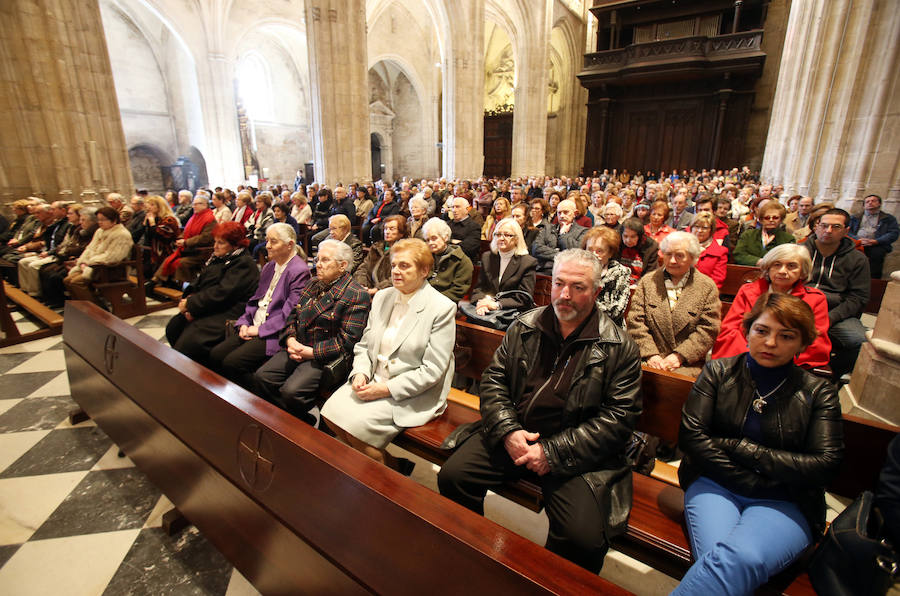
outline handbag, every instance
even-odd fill
[[[346,382],[350,371],[350,360],[346,355],[342,354],[333,360],[322,365],[322,374],[320,386],[326,390],[330,390]]]
[[[811,558],[808,573],[813,586],[819,596],[853,596],[884,595],[898,576],[898,553],[883,536],[884,519],[874,504],[874,494],[870,491],[865,491],[832,522]]]
[[[480,315],[476,311],[476,306],[468,302],[460,302],[459,308],[471,323],[504,331],[508,329],[509,327],[521,313],[534,307],[532,295],[522,290],[515,289],[500,292],[495,296],[495,300],[499,300],[503,298],[518,295],[524,299],[525,306],[521,309],[517,308],[502,308],[490,311]]]

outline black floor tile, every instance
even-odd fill
[[[0,378],[0,399],[7,399],[24,398],[57,376],[64,371],[44,371],[37,372],[14,374],[3,374]]]
[[[138,528],[142,527],[162,493],[136,468],[90,471],[33,535],[30,540],[64,537]]]
[[[23,352],[21,353],[0,354],[0,374],[3,374],[22,363],[37,355],[40,352]]]
[[[17,551],[20,548],[21,544],[14,544],[10,545],[6,545],[0,546],[0,567],[2,567]]]
[[[168,536],[159,528],[146,529],[141,531],[104,592],[104,596],[119,596],[125,594],[135,596],[179,595],[222,596],[226,592],[233,567],[192,525],[173,537]]]
[[[33,447],[14,462],[0,474],[0,478],[7,478],[46,474],[89,470],[112,445],[112,441],[97,427],[84,427],[78,428],[53,430]]]
[[[0,416],[0,433],[17,432],[52,429],[65,419],[69,411],[77,405],[69,396],[59,396],[57,397],[38,397],[25,399],[8,410]]]

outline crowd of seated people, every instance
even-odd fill
[[[411,464],[391,457],[384,448],[404,428],[424,424],[443,411],[453,373],[454,321],[458,318],[503,330],[529,355],[533,332],[554,351],[518,378],[498,376],[488,383],[500,410],[490,414],[500,427],[487,429],[484,458],[502,448],[508,456],[501,479],[515,469],[541,474],[578,474],[599,463],[589,454],[570,463],[559,453],[532,451],[546,433],[565,432],[545,418],[561,407],[578,373],[562,355],[583,356],[581,342],[610,342],[622,350],[623,370],[657,369],[696,377],[698,385],[683,423],[687,500],[696,512],[713,500],[742,501],[747,477],[728,478],[727,468],[746,459],[745,448],[722,439],[740,437],[765,449],[781,442],[768,428],[771,409],[757,408],[741,429],[726,425],[702,398],[726,389],[736,376],[770,402],[804,385],[830,405],[829,389],[805,370],[839,381],[852,367],[866,334],[859,317],[869,297],[870,275],[882,275],[884,258],[898,235],[896,219],[881,211],[881,197],[867,196],[859,216],[799,195],[790,197],[738,170],[721,174],[713,171],[660,177],[651,172],[633,177],[605,173],[577,179],[538,177],[527,180],[429,181],[386,184],[223,189],[136,197],[128,203],[115,193],[101,209],[29,199],[13,203],[14,221],[0,223],[0,265],[6,278],[57,307],[65,296],[100,302],[90,283],[92,265],[114,265],[126,260],[134,243],[144,245],[150,290],[163,283],[183,291],[166,333],[170,345],[307,423],[331,430],[342,442],[405,474]],[[718,535],[689,517],[689,531],[697,562],[690,582],[706,586]],[[794,502],[791,545],[785,545],[784,563],[808,542],[820,519],[803,502]],[[759,267],[759,278],[740,287],[723,318],[720,295],[730,263]],[[560,553],[593,569],[605,543],[578,550],[557,534],[552,542]],[[477,511],[479,499],[460,496],[471,479],[447,473],[441,489]],[[539,275],[551,275],[551,307],[535,310],[534,292]],[[790,501],[794,485],[769,477],[775,496]],[[536,410],[505,401],[509,382]],[[822,489],[821,474],[801,486],[809,495]],[[499,428],[517,437],[508,444],[497,440]],[[602,438],[620,447],[621,435]],[[604,371],[589,382],[607,383]],[[733,404],[727,416],[740,420]],[[820,461],[823,475],[833,464]],[[563,487],[544,483],[550,493]],[[557,389],[544,391],[549,379]],[[309,261],[304,246],[314,248]]]

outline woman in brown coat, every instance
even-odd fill
[[[687,232],[674,232],[664,238],[659,248],[665,267],[641,278],[631,301],[627,321],[627,328],[640,348],[641,356],[647,366],[691,376],[698,375],[720,329],[720,304],[717,287],[712,279],[696,270],[694,266],[701,252],[697,238]]]

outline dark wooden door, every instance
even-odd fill
[[[509,176],[511,171],[512,136],[513,124],[513,113],[484,117],[484,175],[504,178]]]

